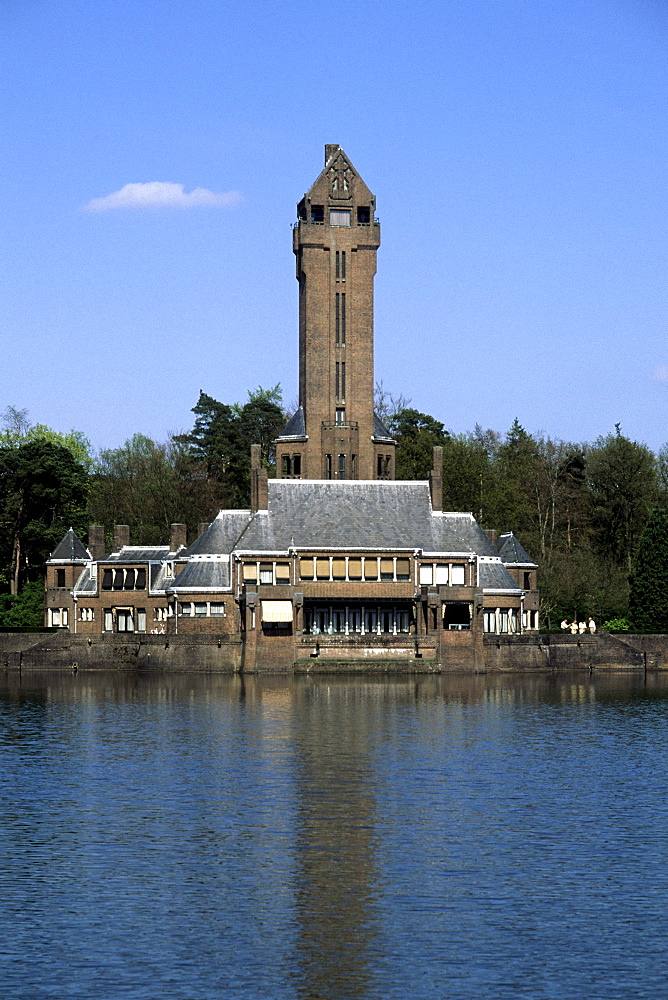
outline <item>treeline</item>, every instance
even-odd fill
[[[631,608],[638,620],[644,598],[630,591],[630,576],[640,580],[636,557],[656,547],[646,535],[662,536],[650,514],[668,510],[668,446],[657,454],[626,437],[618,424],[612,433],[589,444],[566,442],[526,431],[517,420],[505,435],[478,427],[468,434],[452,434],[438,420],[411,407],[409,400],[391,397],[380,385],[375,406],[397,440],[397,479],[426,479],[431,468],[434,444],[444,448],[444,509],[471,511],[483,527],[513,532],[539,565],[543,623],[553,628],[562,617],[581,619],[590,613],[601,623],[615,618],[622,628]],[[137,433],[122,446],[93,455],[88,441],[79,433],[59,434],[42,425],[30,426],[25,412],[8,408],[0,441],[0,624],[8,627],[36,614],[45,558],[71,525],[85,540],[88,524],[129,524],[133,544],[155,544],[168,540],[170,523],[185,522],[192,534],[221,508],[248,507],[250,488],[250,444],[259,443],[270,475],[275,474],[273,442],[287,419],[279,386],[251,391],[245,404],[223,404],[202,392],[195,407],[193,429],[161,443]]]

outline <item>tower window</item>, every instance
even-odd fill
[[[341,292],[340,300],[341,298],[340,309],[340,341],[343,346],[346,342],[346,294]]]
[[[291,463],[290,456],[284,455],[282,458],[282,474],[283,478],[289,478],[291,475]]]
[[[311,223],[324,223],[324,205],[311,205]]]
[[[345,400],[346,394],[346,363],[342,361],[341,366],[341,394],[340,398]]]
[[[340,391],[340,366],[339,362],[335,362],[335,395],[336,399],[339,399]]]
[[[345,479],[346,465],[346,454],[339,454],[338,459],[338,479]]]
[[[341,255],[341,280],[344,281],[346,280],[346,252],[342,250]]]
[[[330,453],[325,456],[325,478],[331,481],[332,477],[332,457]]]
[[[330,226],[338,226],[349,227],[351,224],[351,214],[350,210],[330,209]]]
[[[297,454],[293,456],[293,476],[297,477],[301,476],[301,454]]]
[[[335,341],[337,345],[340,343],[340,294],[336,292],[335,299]]]
[[[57,568],[56,571],[56,578],[57,576],[56,586],[59,588],[64,588],[66,584],[65,583],[65,568]]]
[[[336,408],[335,415],[335,421],[337,425],[345,425],[345,408]]]
[[[359,206],[357,209],[357,223],[360,225],[366,225],[370,224],[370,206]]]

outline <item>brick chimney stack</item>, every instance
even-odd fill
[[[429,482],[432,510],[435,511],[442,511],[443,507],[443,448],[440,446],[433,446],[433,467],[429,476]]]
[[[251,447],[251,512],[254,513],[260,510],[268,510],[268,475],[266,469],[262,468],[261,459],[261,446],[254,443]]]
[[[128,546],[130,543],[130,529],[128,525],[115,525],[113,533],[113,551],[119,551],[124,546]]]
[[[105,538],[104,527],[100,525],[89,525],[88,538],[88,548],[94,561],[99,560],[105,555]]]
[[[170,551],[175,552],[182,547],[186,547],[187,543],[187,525],[182,523],[171,523],[170,544]]]

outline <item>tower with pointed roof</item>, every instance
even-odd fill
[[[297,221],[292,232],[299,292],[299,407],[277,441],[277,475],[282,478],[373,480],[394,478],[394,440],[374,413],[373,292],[377,250],[380,244],[380,225],[375,216],[375,198],[339,144],[325,145],[325,167],[297,207]]]

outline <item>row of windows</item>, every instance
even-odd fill
[[[500,608],[485,610],[483,616],[483,628],[485,633],[502,634],[515,634],[518,630],[518,618],[516,609]]]
[[[48,611],[47,622],[49,627],[67,627],[69,619],[68,609],[64,608],[50,608]]]
[[[295,454],[293,455],[282,455],[282,478],[301,478],[301,454]]]
[[[419,581],[421,585],[465,586],[465,565],[449,563],[448,564],[440,563],[428,564],[422,563],[419,572]]]
[[[116,568],[118,569],[105,568],[103,573],[102,590],[144,590],[146,587],[146,568]]]
[[[225,617],[225,608],[224,603],[202,602],[183,602],[178,605],[178,611],[179,617]]]
[[[337,457],[330,454],[325,454],[325,463],[324,478],[331,480],[332,478],[344,479],[348,478],[355,479],[357,474],[357,456],[354,454],[350,456],[350,470],[348,474],[348,457],[345,453],[341,453]],[[339,412],[337,409],[337,417]]]
[[[352,213],[350,209],[335,209],[333,208],[329,210],[329,225],[336,227],[351,227]],[[324,224],[325,218],[325,205],[311,205],[310,220],[311,224]],[[370,206],[357,206],[356,220],[358,225],[369,225],[371,221],[371,211]],[[305,221],[306,216],[303,204],[300,204],[298,211],[298,217],[303,221]]]
[[[410,559],[403,557],[303,557],[299,559],[299,574],[301,580],[344,581],[373,581],[403,582],[410,581]]]
[[[340,607],[332,606],[319,606],[304,609],[304,632],[308,634],[344,634],[398,634],[409,633],[414,622],[411,610],[401,607],[373,606]]]

